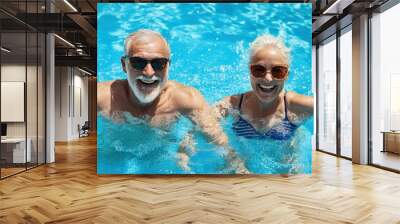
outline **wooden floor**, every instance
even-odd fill
[[[5,177],[21,172],[26,170],[25,166],[24,168],[1,168],[1,176],[2,178]]]
[[[318,152],[314,153],[313,161],[314,171],[312,175],[301,175],[288,177],[272,176],[130,176],[96,176],[96,138],[90,137],[70,144],[57,144],[56,163],[39,167],[21,174],[0,181],[0,223],[178,223],[375,223],[400,223],[400,175],[368,166],[351,165],[351,162]]]
[[[27,170],[28,169],[32,169],[36,167],[38,165],[36,164],[29,164],[28,162],[27,167],[25,167],[25,164],[18,164],[18,167],[13,167],[9,168],[9,167],[6,168],[2,167],[1,170],[1,178],[3,178],[19,173]]]
[[[373,156],[373,160],[374,164],[376,164],[387,167],[397,170],[400,170],[400,154],[397,154],[389,152],[382,152],[378,150],[375,150]]]

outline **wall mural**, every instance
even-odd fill
[[[311,139],[313,132],[313,109],[311,59],[312,46],[311,39],[311,4],[231,3],[195,3],[191,4],[169,3],[100,3],[98,9],[98,174],[288,174],[311,173]]]

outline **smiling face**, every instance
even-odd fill
[[[251,59],[250,63],[250,67],[253,65],[253,75],[250,68],[250,74],[251,85],[255,94],[260,101],[266,103],[272,102],[277,98],[284,87],[284,84],[287,78],[287,74],[283,79],[277,79],[272,73],[278,72],[276,70],[288,68],[288,60],[278,47],[270,45],[256,51],[256,52]],[[257,67],[265,68],[265,75],[261,72],[254,71],[254,66],[257,70]],[[262,75],[258,75],[261,73]]]
[[[169,63],[164,60],[169,59],[170,55],[168,46],[164,39],[157,35],[152,33],[146,33],[140,37],[134,36],[127,40],[125,48],[126,56],[122,57],[121,61],[124,72],[126,72],[129,85],[133,93],[140,103],[145,104],[153,102],[160,94],[168,79],[168,75]],[[160,63],[166,65],[160,68]]]

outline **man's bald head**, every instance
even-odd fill
[[[170,50],[169,46],[167,42],[161,34],[157,32],[150,30],[142,29],[132,33],[125,39],[124,46],[125,55],[133,55],[138,49],[136,48],[141,48],[144,46],[151,46],[159,48],[159,52],[163,54],[165,57],[169,58],[170,56]]]

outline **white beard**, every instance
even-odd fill
[[[160,95],[162,87],[164,86],[165,79],[161,81],[160,82],[156,88],[151,92],[149,94],[145,94],[138,89],[137,84],[137,78],[133,80],[131,79],[129,75],[128,76],[128,82],[131,89],[136,98],[143,104],[147,104],[152,102]]]

